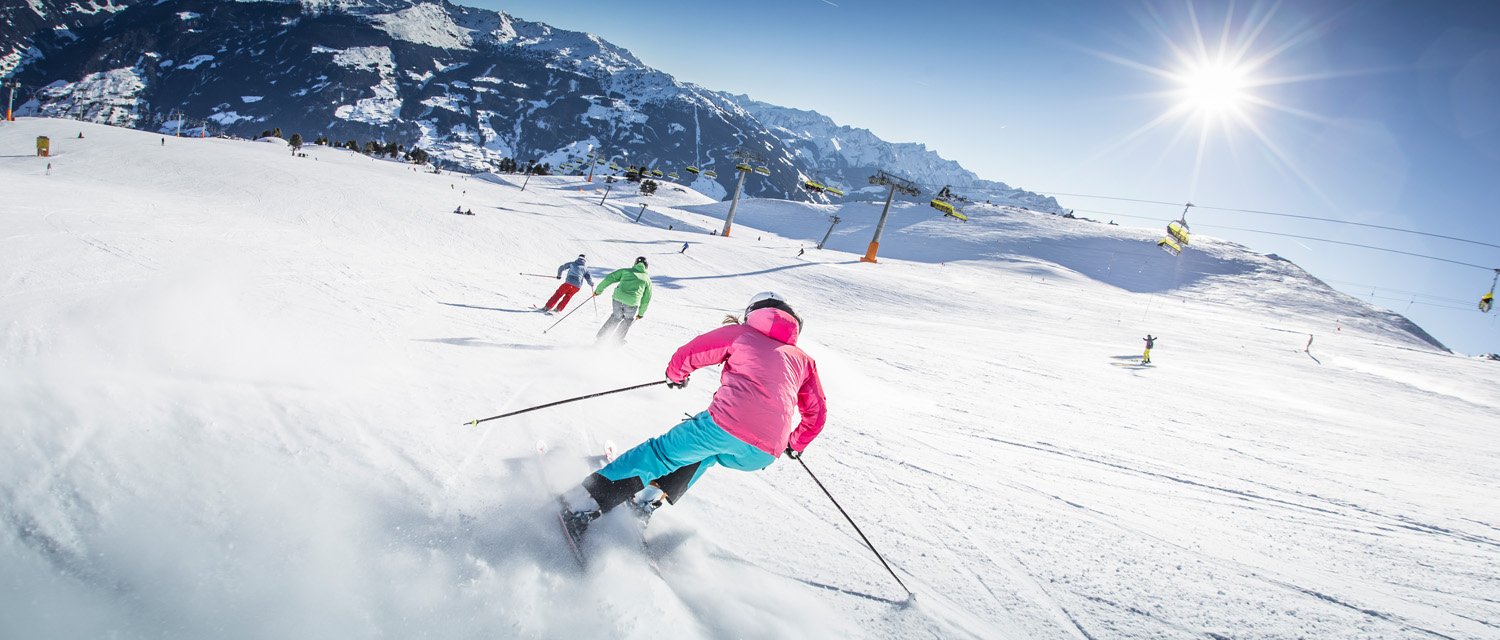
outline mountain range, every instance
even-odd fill
[[[618,166],[639,165],[674,173],[703,193],[723,199],[734,188],[736,151],[750,152],[769,175],[747,174],[744,190],[750,196],[827,201],[828,195],[802,189],[807,179],[842,189],[850,199],[882,199],[886,191],[866,181],[877,169],[919,182],[928,198],[946,184],[968,197],[1062,214],[1054,199],[984,179],[920,144],[886,142],[867,130],[843,126],[816,112],[782,107],[678,81],[596,35],[558,29],[497,12],[432,0],[159,0],[94,0],[84,3],[53,0],[8,4],[0,18],[0,72],[22,83],[19,115],[66,117],[153,130],[206,130],[251,137],[272,129],[335,140],[380,141],[425,149],[440,164],[472,171],[494,168],[504,157],[559,166],[584,161],[591,155]],[[718,176],[688,173],[689,166]]]

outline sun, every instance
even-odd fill
[[[1153,118],[1116,140],[1107,143],[1092,154],[1095,159],[1148,139],[1165,154],[1190,141],[1197,140],[1188,191],[1195,191],[1203,164],[1223,158],[1209,149],[1226,142],[1232,154],[1244,147],[1235,141],[1249,138],[1289,174],[1303,174],[1277,142],[1285,115],[1328,124],[1332,120],[1282,102],[1292,85],[1338,76],[1333,73],[1287,73],[1301,62],[1296,49],[1315,38],[1327,26],[1298,19],[1277,19],[1279,4],[1253,0],[1249,9],[1237,11],[1234,3],[1215,8],[1217,27],[1205,27],[1194,2],[1186,2],[1177,10],[1159,10],[1153,2],[1146,0],[1143,26],[1159,44],[1155,51],[1166,54],[1164,61],[1154,64],[1103,51],[1084,49],[1102,59],[1147,74],[1157,87],[1131,97],[1160,103],[1165,108]]]
[[[1249,77],[1250,71],[1247,66],[1221,60],[1193,62],[1186,70],[1172,74],[1179,87],[1176,93],[1179,109],[1191,112],[1208,119],[1217,119],[1231,116],[1247,117],[1246,109],[1256,101],[1251,91],[1253,84]]]

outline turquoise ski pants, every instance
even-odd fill
[[[597,473],[613,483],[635,477],[645,486],[684,467],[697,465],[683,487],[673,487],[674,491],[662,486],[673,502],[711,466],[718,465],[744,471],[757,471],[775,462],[775,457],[727,433],[713,421],[708,412],[704,411],[680,423],[663,435],[650,439],[625,452]]]

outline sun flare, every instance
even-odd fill
[[[1218,61],[1206,61],[1194,64],[1186,70],[1175,75],[1180,87],[1177,93],[1179,108],[1196,113],[1200,116],[1214,118],[1229,115],[1244,115],[1244,109],[1253,99],[1250,89],[1249,72],[1244,66]]]
[[[1101,59],[1148,74],[1159,87],[1134,96],[1165,106],[1155,117],[1105,145],[1093,155],[1098,158],[1130,145],[1153,144],[1164,149],[1163,156],[1181,143],[1196,144],[1189,191],[1195,190],[1204,163],[1218,157],[1210,148],[1223,144],[1232,155],[1246,148],[1236,142],[1247,140],[1260,147],[1291,175],[1302,174],[1276,141],[1285,116],[1325,123],[1330,119],[1282,101],[1292,95],[1289,86],[1339,76],[1330,72],[1288,74],[1301,63],[1298,48],[1317,35],[1324,26],[1295,18],[1277,19],[1279,3],[1254,0],[1248,8],[1236,12],[1234,4],[1224,5],[1210,20],[1220,26],[1205,28],[1195,4],[1188,1],[1179,8],[1159,7],[1147,0],[1142,26],[1160,42],[1153,52],[1165,56],[1163,62],[1154,64],[1103,51],[1091,51]]]

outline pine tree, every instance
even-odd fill
[[[294,133],[290,139],[289,144],[292,148],[294,152],[299,151],[303,144],[302,136],[298,133]]]

